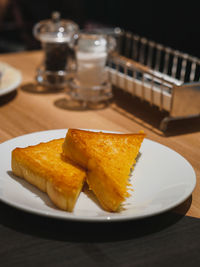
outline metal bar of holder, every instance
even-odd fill
[[[111,83],[117,87],[122,89],[139,98],[148,102],[152,105],[159,107],[160,111],[167,111],[169,115],[164,118],[160,124],[160,131],[166,131],[169,121],[200,116],[200,59],[170,48],[156,43],[134,34],[128,33],[124,33],[121,37],[124,41],[124,52],[122,48],[118,53],[112,53],[109,58],[108,62],[108,66]]]

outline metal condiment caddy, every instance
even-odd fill
[[[108,64],[108,72],[110,76],[111,83],[115,86],[141,99],[150,103],[151,105],[159,107],[160,111],[167,111],[168,115],[164,117],[160,123],[160,130],[166,131],[169,121],[200,116],[200,59],[162,45],[129,32],[122,32],[118,39],[118,52],[114,53],[109,57]]]

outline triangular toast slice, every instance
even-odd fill
[[[128,191],[129,185],[129,178],[130,172],[134,165],[142,142],[145,136],[145,133],[133,134],[117,134],[97,132],[85,131],[83,130],[69,129],[63,145],[63,155],[69,158],[84,168],[88,170],[86,180],[90,188],[95,194],[104,209],[108,211],[116,211],[119,209],[120,205],[129,195]]]
[[[37,145],[24,148],[17,148],[12,151],[12,169],[13,173],[22,178],[23,178],[41,190],[47,193],[50,198],[55,205],[61,209],[69,211],[72,211],[84,183],[86,174],[84,170],[81,167],[77,166],[68,159],[64,159],[62,155],[62,147],[64,140],[63,138],[61,139],[53,140],[46,143],[41,143]]]

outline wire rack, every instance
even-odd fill
[[[169,121],[200,116],[200,85],[199,81],[200,77],[200,59],[165,46],[129,32],[125,32],[118,35],[117,50],[118,51],[111,54],[108,61],[109,76],[112,84],[121,89],[142,100],[149,102],[150,105],[159,107],[160,111],[167,111],[168,115],[160,122],[160,129],[164,132],[167,128]]]

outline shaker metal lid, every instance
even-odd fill
[[[65,20],[60,18],[60,13],[56,11],[52,13],[52,15],[51,19],[41,21],[34,26],[33,31],[35,38],[43,42],[48,42],[59,43],[70,42],[73,35],[77,32],[79,28],[77,24],[74,22],[70,20]]]
[[[88,52],[93,53],[98,52],[96,53],[102,52],[106,52],[107,48],[107,41],[105,36],[96,34],[85,33],[81,33],[79,36],[77,47],[78,50],[82,52]]]

